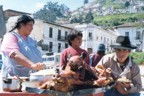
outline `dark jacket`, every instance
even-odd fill
[[[90,60],[90,65],[94,67],[97,65],[97,64],[105,54],[105,52],[99,51],[91,55]]]

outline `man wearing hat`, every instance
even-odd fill
[[[138,66],[129,55],[132,49],[136,49],[136,46],[135,46],[131,44],[128,36],[118,36],[116,42],[116,44],[110,46],[114,49],[115,52],[114,53],[103,56],[103,57],[99,62],[95,68],[97,69],[95,70],[99,70],[99,69],[98,65],[102,65],[105,68],[111,68],[112,72],[112,74],[115,84],[115,86],[109,90],[108,89],[105,93],[105,96],[140,96],[140,92],[142,88],[142,86],[140,74],[140,70]]]
[[[95,67],[100,60],[105,54],[105,45],[101,43],[99,45],[96,53],[90,55],[90,64],[91,66]]]

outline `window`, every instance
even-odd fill
[[[58,62],[59,64],[60,60],[60,55],[57,55],[56,58],[56,62]]]
[[[0,70],[2,68],[2,64],[3,64],[2,60],[2,56],[0,52]]]
[[[54,57],[48,57],[50,58],[46,58],[46,61],[54,61]]]
[[[61,43],[58,43],[58,52],[61,52]]]
[[[96,36],[96,40],[100,39],[98,38],[100,37]]]
[[[53,30],[50,26],[49,31],[49,38],[50,38],[54,37],[52,36]]]
[[[51,42],[49,42],[49,52],[52,52],[53,47],[53,43]]]
[[[125,32],[125,36],[128,36],[129,38],[129,32]]]
[[[58,39],[62,38],[61,37],[61,30],[58,30]]]
[[[92,39],[92,33],[89,33],[89,39]]]
[[[104,37],[104,43],[106,43],[106,37]]]
[[[65,44],[65,48],[68,48],[68,44],[66,42]]]
[[[136,40],[140,40],[141,33],[139,32],[141,31],[136,31]]]
[[[0,53],[0,61],[2,59],[2,55]]]
[[[67,37],[68,32],[66,30],[65,32],[65,39],[66,41]]]
[[[48,51],[48,45],[46,44],[42,44],[42,50]]]
[[[109,38],[107,38],[107,43],[109,40]]]

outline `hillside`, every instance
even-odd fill
[[[84,5],[79,8],[71,13],[70,23],[89,23],[93,22],[94,24],[102,26],[109,27],[120,25],[125,23],[138,22],[143,20],[144,18],[144,0],[96,0],[92,2]]]
[[[110,27],[116,26],[126,23],[135,23],[135,25],[140,27],[144,26],[142,23],[136,23],[144,20],[144,13],[126,13],[124,14],[117,14],[113,15],[99,16],[94,16],[93,23],[99,26],[103,26]]]

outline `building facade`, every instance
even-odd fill
[[[37,38],[38,41],[39,39],[40,43],[39,43],[43,52],[43,54],[50,53],[48,52],[58,53],[62,52],[64,49],[68,47],[68,44],[66,36],[67,36],[68,32],[70,32],[72,29],[68,27],[63,26],[56,24],[46,22],[38,20],[38,22],[37,20],[34,26],[33,31],[31,35],[32,35]],[[37,37],[42,36],[39,38]]]
[[[108,52],[111,52],[112,50],[110,46],[111,44],[115,43],[116,37],[117,37],[117,33],[113,30],[110,30],[99,27],[93,24],[82,24],[84,25],[79,25],[75,26],[75,28],[82,31],[83,35],[83,42],[81,47],[86,50],[90,53],[96,52],[99,44],[101,43],[105,44],[106,48],[107,53]]]
[[[142,27],[136,27],[135,25],[131,24],[125,24],[115,27],[115,31],[119,34],[118,35],[128,36],[129,37],[131,42],[132,42],[132,44],[137,46],[136,52],[137,51],[144,51],[144,28]]]
[[[32,15],[29,13],[23,12],[9,9],[8,9],[4,11],[5,21],[7,21],[9,17],[17,16],[22,15]]]

